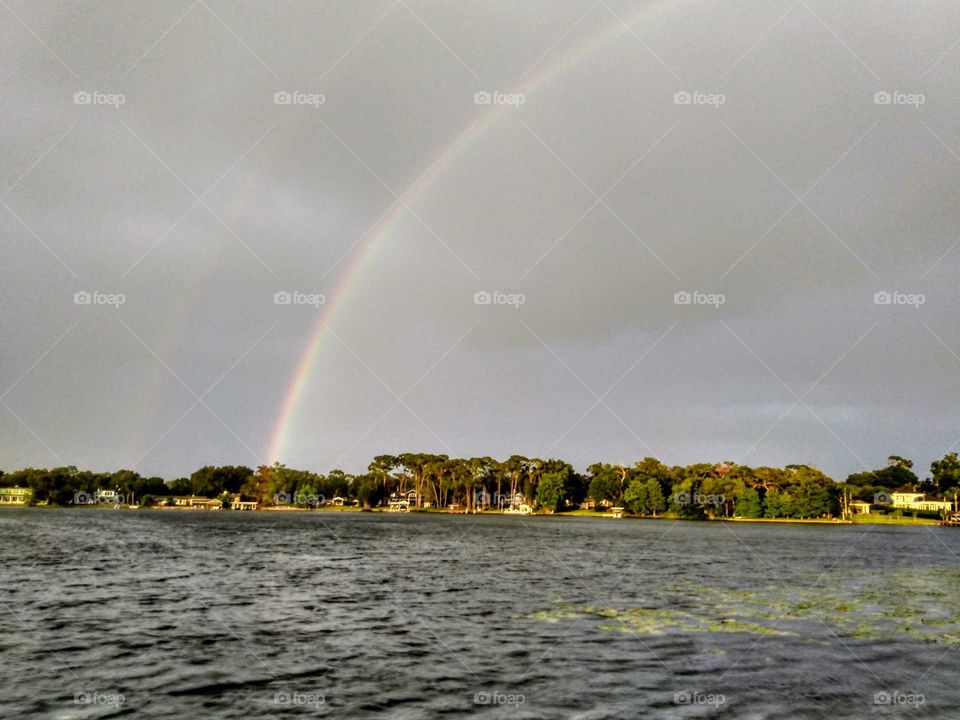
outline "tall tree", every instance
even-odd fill
[[[942,459],[933,461],[931,464],[930,469],[932,480],[938,492],[943,494],[952,489],[960,486],[960,461],[956,452],[952,452],[945,455]]]

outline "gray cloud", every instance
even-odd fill
[[[551,454],[584,465],[595,460],[630,461],[652,453],[669,462],[730,459],[753,464],[810,462],[839,478],[899,453],[923,466],[953,447],[960,433],[953,404],[960,375],[960,335],[956,328],[960,167],[960,51],[955,4],[782,2],[510,3],[232,3],[206,1],[123,5],[9,2],[0,28],[3,94],[0,229],[4,250],[0,429],[4,468],[67,462],[102,470],[124,465],[173,478],[206,463],[266,463],[292,380],[321,318],[328,322],[286,431],[281,460],[297,467],[361,469],[374,453],[415,449],[470,455]],[[74,305],[72,295],[81,290],[124,294],[122,307]],[[274,305],[274,292],[324,293],[323,307]],[[521,307],[473,304],[478,290],[524,294]],[[526,94],[516,109],[473,103],[479,91]],[[924,294],[923,306],[874,304],[877,291]],[[123,93],[122,106],[75,104],[75,92]],[[274,92],[323,93],[322,105],[276,105]],[[677,292],[723,294],[722,306],[675,304]],[[723,95],[722,104],[676,104],[677,92]],[[876,104],[876,92],[893,93],[891,104]]]

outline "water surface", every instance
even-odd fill
[[[80,718],[108,716],[226,718],[310,716],[349,718],[766,718],[959,717],[960,530],[934,527],[828,526],[414,514],[58,510],[0,509],[3,614],[0,650],[6,674],[4,713],[12,717]]]

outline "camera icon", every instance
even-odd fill
[[[692,293],[685,291],[679,291],[674,294],[674,304],[681,305],[688,305],[692,303]]]
[[[480,691],[474,694],[474,704],[481,705],[488,705],[491,703],[492,697],[490,693],[484,691]]]
[[[879,91],[874,93],[873,100],[876,105],[890,105],[892,102],[892,96],[890,92],[884,91]]]
[[[84,492],[79,492],[74,494],[74,505],[92,504],[95,502],[95,498],[88,493]]]
[[[674,94],[674,104],[679,105],[690,105],[693,99],[691,93],[684,91],[679,91]]]
[[[74,93],[73,98],[75,104],[80,105],[87,105],[92,104],[92,93],[85,91],[79,91]]]
[[[474,103],[478,105],[489,105],[492,101],[492,97],[491,93],[485,91],[482,91],[474,93]]]
[[[292,300],[292,293],[285,291],[279,291],[274,294],[274,304],[279,305],[287,305],[291,304]]]
[[[284,492],[282,493],[275,493],[274,498],[274,503],[278,505],[287,505],[291,504],[292,498],[290,493]]]
[[[890,693],[886,691],[879,691],[874,694],[873,701],[875,705],[890,705],[892,701],[892,698]]]
[[[877,505],[891,505],[893,501],[891,494],[884,491],[882,491],[874,494],[873,502]]]
[[[479,291],[474,294],[473,299],[474,304],[479,305],[488,305],[492,303],[492,294],[486,291]]]
[[[87,305],[91,304],[92,298],[91,293],[84,291],[80,291],[74,294],[74,304],[79,305]]]
[[[879,291],[874,294],[874,304],[879,305],[887,305],[891,304],[892,300],[892,294],[886,291]]]
[[[287,705],[291,703],[291,697],[289,693],[285,691],[276,691],[274,696],[274,700],[275,704]]]
[[[674,693],[673,700],[674,704],[681,705],[686,705],[691,703],[692,699],[692,695],[687,691],[678,691]]]
[[[274,104],[279,105],[290,105],[292,102],[292,96],[290,92],[284,91],[279,91],[274,93],[273,100]]]

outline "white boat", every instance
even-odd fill
[[[506,514],[531,515],[533,514],[533,508],[527,504],[523,503],[516,507],[512,506],[502,511]]]

